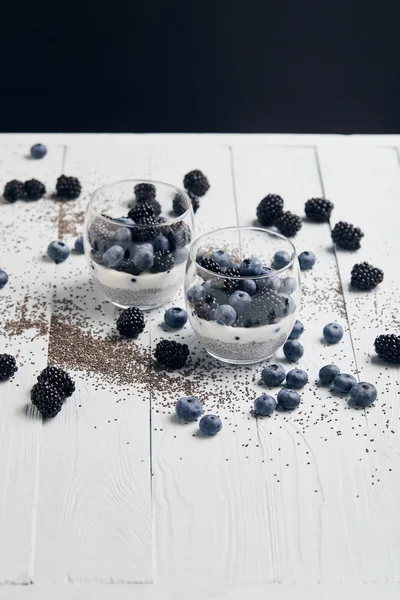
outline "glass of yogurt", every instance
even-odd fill
[[[129,179],[106,184],[94,191],[91,197],[86,214],[84,244],[85,252],[95,286],[105,298],[117,306],[124,308],[134,306],[144,309],[151,309],[170,302],[183,285],[190,244],[193,237],[194,220],[191,200],[185,192],[171,185],[155,181]]]
[[[194,241],[190,249],[185,280],[185,292],[188,315],[193,328],[208,353],[221,361],[236,364],[249,364],[264,361],[272,356],[286,341],[293,327],[300,298],[300,271],[295,247],[291,241],[278,233],[267,229],[252,227],[229,227],[206,233]]]

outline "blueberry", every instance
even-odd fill
[[[288,265],[291,261],[291,258],[288,252],[284,251],[279,251],[274,254],[273,264],[274,268],[278,270],[283,268]]]
[[[74,247],[75,251],[80,254],[84,254],[84,247],[83,236],[81,235],[75,240]]]
[[[230,255],[225,252],[222,250],[219,250],[212,252],[211,257],[212,261],[213,260],[222,267],[227,267],[230,263],[231,259]]]
[[[365,382],[361,382],[355,384],[350,390],[350,398],[353,404],[358,407],[367,407],[371,405],[377,398],[377,391],[374,385]]]
[[[332,382],[332,390],[339,393],[346,393],[350,392],[351,388],[357,383],[356,379],[350,374],[345,374],[341,373],[341,374],[336,375]]]
[[[287,373],[286,378],[286,384],[289,388],[298,389],[302,388],[307,384],[309,380],[308,378],[308,374],[304,371],[300,369],[292,369]]]
[[[243,291],[236,291],[230,295],[228,301],[229,305],[231,305],[235,310],[238,313],[244,312],[251,302],[251,298],[249,294]]]
[[[175,262],[175,266],[183,263],[186,262],[188,255],[188,250],[185,248],[178,248],[173,254]]]
[[[299,338],[302,334],[304,331],[304,327],[302,323],[298,320],[296,320],[293,327],[288,339],[290,340]]]
[[[257,276],[261,274],[262,266],[260,260],[255,257],[251,257],[253,258],[248,258],[242,261],[239,268],[240,274],[242,276],[247,276],[251,277],[253,276]]]
[[[286,376],[285,370],[282,365],[272,364],[265,366],[261,374],[261,377],[264,383],[269,386],[272,387],[280,385],[284,380]]]
[[[270,275],[270,276],[262,278],[255,280],[256,282],[257,291],[260,291],[268,289],[276,291],[280,290],[281,286],[281,281],[282,281],[278,276],[274,275]]]
[[[256,282],[253,280],[246,280],[248,279],[241,281],[239,285],[241,290],[247,293],[251,296],[255,294],[257,289]]]
[[[327,384],[332,383],[333,379],[338,375],[340,374],[340,370],[336,365],[330,364],[332,365],[327,365],[321,368],[319,372],[319,378],[321,383],[323,384]]]
[[[216,322],[220,324],[229,326],[233,324],[236,320],[237,314],[235,310],[232,306],[228,305],[220,305],[215,311],[214,317]]]
[[[186,324],[187,320],[187,314],[185,310],[177,307],[174,307],[167,310],[164,315],[164,320],[167,326],[172,327],[170,328],[178,329],[182,327]]]
[[[304,349],[301,343],[296,340],[288,340],[283,347],[283,351],[285,356],[289,362],[296,362],[302,357],[304,353]]]
[[[280,280],[281,282],[280,290],[279,290],[281,293],[290,294],[294,292],[296,290],[297,286],[296,280],[292,277],[287,277]]]
[[[307,270],[312,268],[316,261],[316,259],[315,254],[309,251],[306,251],[301,253],[298,257],[299,262],[301,271],[302,270]]]
[[[266,275],[270,273],[272,273],[272,268],[267,266],[263,266],[261,270],[260,275]]]
[[[153,247],[155,252],[159,252],[168,251],[169,249],[169,241],[164,235],[160,234],[154,239],[153,243]]]
[[[267,416],[271,414],[277,407],[277,403],[274,397],[266,394],[261,394],[254,402],[254,411],[256,415]]]
[[[205,435],[210,436],[217,434],[221,430],[222,426],[222,421],[217,415],[207,414],[202,417],[199,423],[199,427],[201,432]]]
[[[339,342],[343,337],[344,332],[342,327],[337,323],[328,323],[323,329],[323,335],[326,341],[331,344]]]
[[[290,389],[283,389],[278,392],[277,399],[278,404],[283,410],[288,411],[292,410],[298,407],[300,403],[300,398],[299,394],[295,391]]]
[[[47,249],[47,253],[50,258],[57,264],[61,263],[67,259],[70,253],[70,249],[65,243],[58,241],[54,241],[49,244]]]
[[[120,227],[113,233],[112,240],[118,244],[125,244],[130,242],[132,238],[131,237],[131,230],[127,227]]]
[[[281,302],[280,308],[277,313],[278,318],[279,317],[285,317],[291,314],[295,311],[296,305],[292,297],[286,294],[280,294],[280,298]]]
[[[148,243],[143,243],[145,244],[137,245],[135,253],[133,257],[133,261],[136,267],[142,271],[149,271],[153,267],[154,261],[154,254],[152,245]]]
[[[121,246],[117,245],[113,245],[103,254],[102,258],[104,265],[111,268],[119,265],[123,259],[125,251]]]
[[[40,159],[44,157],[47,153],[47,149],[44,145],[39,143],[32,146],[30,150],[30,153],[33,159]]]
[[[175,411],[178,418],[186,422],[195,421],[200,417],[203,412],[203,406],[201,402],[197,399],[192,397],[183,397],[178,399],[175,405]]]
[[[187,298],[189,302],[193,304],[197,302],[200,302],[204,298],[206,294],[206,290],[203,286],[199,285],[193,285],[187,292]]]
[[[0,289],[4,288],[7,283],[9,278],[7,273],[4,270],[0,269]]]

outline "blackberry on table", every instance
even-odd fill
[[[140,224],[131,228],[132,241],[138,243],[147,242],[152,240],[157,237],[160,232],[159,227],[155,226],[155,221],[154,217],[147,217],[142,219]]]
[[[311,220],[315,222],[325,222],[329,221],[332,211],[334,207],[334,204],[328,200],[321,198],[312,198],[307,200],[305,204],[305,212],[307,217]]]
[[[378,356],[385,361],[390,362],[396,363],[400,363],[400,336],[392,334],[383,334],[376,337],[374,344],[375,350]]]
[[[145,201],[149,199],[154,199],[156,196],[156,189],[154,185],[150,183],[140,183],[134,186],[134,193],[136,198],[138,202]]]
[[[302,226],[302,223],[300,217],[294,214],[289,211],[286,211],[277,219],[275,224],[279,232],[283,235],[287,237],[291,237],[295,236]]]
[[[11,378],[17,371],[18,367],[16,363],[16,359],[11,355],[3,353],[5,354],[0,354],[0,382],[5,381]]]
[[[352,269],[351,274],[351,286],[356,289],[361,290],[368,291],[373,289],[383,281],[384,275],[382,270],[378,268],[374,267],[366,262],[362,262],[364,263],[355,264]]]
[[[356,227],[349,223],[340,221],[334,227],[332,231],[332,239],[335,244],[340,247],[344,249],[351,250],[358,250],[361,246],[360,240],[364,235],[360,228]]]
[[[186,364],[189,354],[189,350],[187,344],[182,344],[172,340],[164,339],[157,343],[154,353],[154,355],[158,363],[166,368],[173,369],[177,369],[182,368]]]
[[[31,391],[31,401],[33,405],[35,405],[44,417],[55,417],[61,410],[63,403],[63,398],[61,392],[56,387],[45,381],[41,381],[34,385]]]
[[[269,194],[260,201],[257,208],[257,218],[261,225],[268,227],[269,226],[275,225],[277,219],[282,216],[283,212],[283,208],[284,202],[281,196],[273,194]]]
[[[185,175],[183,182],[184,187],[187,191],[192,193],[195,197],[200,197],[204,196],[209,189],[210,185],[208,180],[206,176],[199,170],[193,170]]]
[[[16,180],[12,180],[6,183],[3,193],[4,198],[10,203],[14,203],[19,199],[23,199],[26,197],[25,190],[23,182]]]
[[[37,200],[43,197],[46,193],[46,189],[43,183],[35,179],[32,179],[24,182],[24,189],[26,196],[27,200]]]
[[[53,366],[47,366],[40,374],[38,377],[38,382],[46,382],[58,389],[63,398],[66,398],[71,396],[75,390],[75,383],[67,372],[60,368]]]
[[[212,272],[217,273],[221,273],[222,271],[221,267],[217,262],[210,258],[205,257],[199,260],[198,264],[205,269]]]
[[[163,251],[158,251],[154,253],[154,261],[153,266],[151,272],[155,273],[164,272],[168,271],[172,269],[174,265],[174,258],[172,254],[167,250]]]
[[[57,196],[63,199],[71,200],[75,199],[79,197],[82,190],[81,182],[75,177],[62,175],[57,179],[56,188],[56,192]]]
[[[116,322],[116,326],[119,332],[123,337],[132,338],[137,338],[140,333],[142,333],[145,327],[144,315],[142,311],[135,307],[131,307],[126,309],[121,313]]]

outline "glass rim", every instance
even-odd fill
[[[107,216],[102,214],[93,206],[96,195],[101,191],[107,188],[126,183],[137,184],[142,183],[146,183],[158,185],[168,188],[183,196],[188,201],[188,207],[184,213],[173,219],[169,219],[164,222],[145,225],[140,223],[132,225],[130,224],[121,224],[121,226],[130,228],[137,227],[135,228],[159,227],[172,225],[183,220],[191,214],[193,218],[193,209],[190,197],[184,190],[168,183],[156,180],[131,178],[116,180],[101,185],[91,192],[86,212],[93,211],[98,217],[107,221],[115,221],[116,218]]]
[[[196,267],[204,271],[214,277],[226,278],[239,280],[259,280],[282,273],[292,267],[297,257],[297,252],[294,243],[288,238],[278,232],[266,228],[251,226],[229,226],[209,231],[196,238],[191,244],[189,252],[190,259],[196,264]],[[195,246],[204,238],[222,231],[227,231],[244,230],[257,231],[269,234],[288,242],[292,249],[292,257],[289,263],[280,269],[274,270],[273,268],[270,273],[254,276],[240,276],[228,275],[224,273],[216,273],[200,265],[194,253]]]

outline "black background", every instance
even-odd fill
[[[154,0],[150,2],[66,3],[33,1],[1,7],[0,62],[0,130],[6,132],[186,132],[399,133],[400,129],[400,48],[399,1],[380,2],[272,1],[225,1],[203,2]]]

